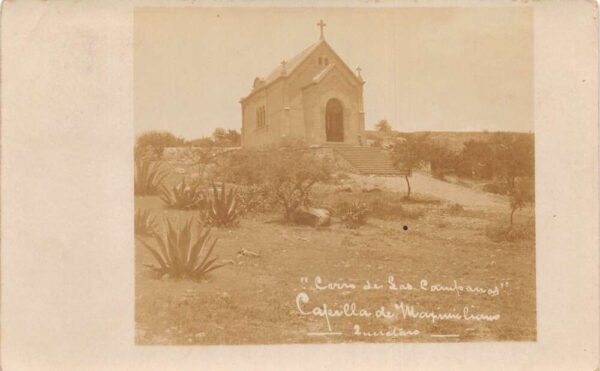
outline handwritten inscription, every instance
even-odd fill
[[[341,326],[348,329],[346,335],[367,338],[379,337],[390,338],[411,337],[423,335],[423,330],[418,327],[423,324],[437,325],[447,323],[491,323],[501,320],[501,313],[495,307],[483,309],[462,300],[462,303],[453,302],[451,298],[485,297],[488,301],[501,295],[510,286],[507,281],[489,285],[474,285],[454,279],[447,282],[435,282],[424,278],[416,282],[402,281],[391,275],[384,280],[365,280],[361,282],[354,280],[340,280],[328,281],[317,275],[310,281],[306,276],[299,279],[304,288],[295,296],[295,307],[300,316],[323,320],[323,330],[309,335],[343,335],[336,326]],[[381,305],[364,298],[360,300],[344,300],[352,292],[375,293],[388,293],[383,296],[385,303]],[[457,337],[461,334],[440,334],[430,333],[435,337]],[[382,295],[378,294],[378,300],[382,301]],[[403,298],[403,293],[412,297]],[[329,294],[323,299],[320,294]],[[430,298],[421,301],[424,295]],[[351,327],[346,326],[350,320]]]

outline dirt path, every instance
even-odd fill
[[[422,173],[414,173],[410,179],[412,192],[435,197],[453,203],[458,203],[464,206],[472,208],[507,208],[507,201],[505,196],[496,195],[459,185],[439,180]],[[406,192],[407,187],[404,177],[360,176],[353,176],[353,179],[364,187],[381,187],[396,192]]]

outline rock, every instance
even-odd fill
[[[366,187],[362,189],[363,194],[364,193],[376,193],[381,192],[383,191],[379,188],[375,187]]]
[[[294,223],[302,225],[307,225],[315,227],[328,226],[331,222],[331,218],[329,210],[318,208],[311,208],[301,207],[296,210],[292,215],[292,219]]]

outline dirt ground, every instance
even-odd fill
[[[487,230],[507,223],[509,211],[506,198],[434,179],[423,173],[412,177],[416,199],[439,198],[438,202],[407,202],[403,207],[410,211],[405,218],[385,219],[371,217],[367,225],[355,230],[347,228],[335,219],[330,227],[316,228],[282,224],[280,213],[246,215],[236,228],[212,229],[219,240],[215,250],[220,260],[230,264],[212,272],[203,282],[153,278],[146,264],[154,264],[152,256],[136,241],[136,344],[244,344],[354,342],[396,342],[536,340],[536,331],[534,210],[529,208],[516,212],[516,223],[528,231],[528,235],[516,242],[493,242],[486,234]],[[471,314],[498,314],[495,320],[459,320],[403,317],[399,303],[423,312],[450,313]],[[372,312],[370,317],[353,316],[327,317],[300,313],[299,302],[304,313],[325,305],[333,309],[354,305]],[[136,197],[136,208],[151,208],[156,215],[167,214],[184,220],[194,212],[166,210],[158,197]],[[389,192],[405,193],[404,179],[354,177],[353,182],[366,185],[377,185]],[[438,284],[447,287],[476,287],[497,290],[498,295],[455,290],[429,291]],[[376,309],[383,307],[397,309],[395,318],[375,318]],[[387,289],[390,275],[406,289],[393,291]],[[382,290],[363,290],[366,280],[384,285]],[[324,190],[316,199],[323,201],[339,196]],[[365,194],[359,191],[340,196],[362,198]],[[452,211],[451,204],[460,203],[464,209]],[[338,283],[330,289],[319,289],[328,283]],[[320,284],[314,284],[317,276],[321,278]],[[309,297],[307,303],[298,298]],[[411,334],[400,335],[401,330]]]

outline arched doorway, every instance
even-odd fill
[[[326,127],[326,138],[327,142],[343,142],[344,140],[343,106],[339,100],[332,98],[327,102],[326,107],[325,119]]]

